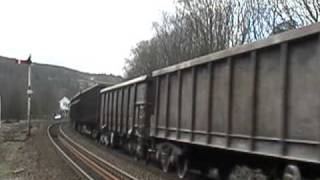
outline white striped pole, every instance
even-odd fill
[[[28,64],[28,86],[27,93],[28,97],[27,104],[27,119],[28,129],[27,136],[30,136],[31,134],[30,130],[31,128],[31,116],[30,118],[31,114],[31,97],[32,93],[31,84],[31,67],[32,63]]]

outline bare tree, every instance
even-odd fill
[[[128,78],[142,74],[149,73],[153,70],[220,50],[265,38],[273,34],[303,26],[319,21],[320,5],[319,0],[293,0],[291,1],[281,0],[182,0],[177,0],[175,4],[176,10],[174,14],[163,13],[162,21],[153,23],[153,28],[156,34],[151,40],[138,43],[136,47],[131,51],[131,56],[126,60],[125,71]]]

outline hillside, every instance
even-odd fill
[[[121,77],[112,75],[100,74],[95,74],[85,73],[67,68],[56,66],[43,64],[33,63],[32,68],[32,88],[34,92],[32,99],[32,118],[43,118],[51,116],[58,108],[58,101],[65,96],[70,98],[79,91],[91,86],[97,82],[101,83],[112,84],[121,81]],[[15,59],[3,57],[0,56],[0,96],[2,96],[2,115],[3,119],[26,119],[26,106],[27,98],[26,94],[27,80],[27,65],[19,65],[15,63]]]

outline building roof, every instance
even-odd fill
[[[60,101],[59,99],[59,103],[68,102],[69,104],[70,100],[66,97],[63,97]]]

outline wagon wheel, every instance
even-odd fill
[[[129,153],[130,152],[129,147],[130,145],[129,144],[130,142],[126,139],[125,138],[124,144],[124,148],[127,153]]]
[[[115,135],[113,131],[110,136],[110,145],[113,149],[115,146]]]
[[[124,138],[122,136],[118,138],[118,144],[122,149],[124,146]]]
[[[107,147],[110,146],[109,136],[108,135],[104,135],[104,142]]]
[[[80,133],[80,125],[76,124],[76,131]]]
[[[96,138],[95,139],[96,142],[99,143],[100,143],[100,139],[101,135],[102,134],[98,133]]]
[[[81,124],[79,127],[79,131],[82,136],[84,133],[84,128]]]
[[[140,144],[136,144],[135,149],[135,160],[139,161],[143,156],[143,149],[141,145]]]
[[[164,152],[161,152],[161,157],[160,162],[161,160],[161,165],[163,172],[167,173],[169,172],[170,164],[170,155]]]
[[[94,139],[96,139],[98,136],[98,131],[94,129],[93,129],[91,133],[91,137]]]
[[[145,159],[144,163],[145,161],[145,165],[148,165],[151,160],[151,153],[147,151],[146,154]]]
[[[104,143],[104,135],[102,133],[99,138],[99,142],[98,140],[99,144],[103,145]]]
[[[128,142],[128,151],[130,155],[135,155],[136,145],[135,141],[133,139],[129,139]]]
[[[179,156],[176,161],[177,170],[177,174],[180,179],[183,179],[186,175],[188,171],[189,167],[189,162],[188,158],[181,156]]]
[[[301,180],[302,178],[301,179],[301,174],[299,169],[298,166],[290,164],[290,165],[287,166],[284,171],[283,176],[283,180]]]

